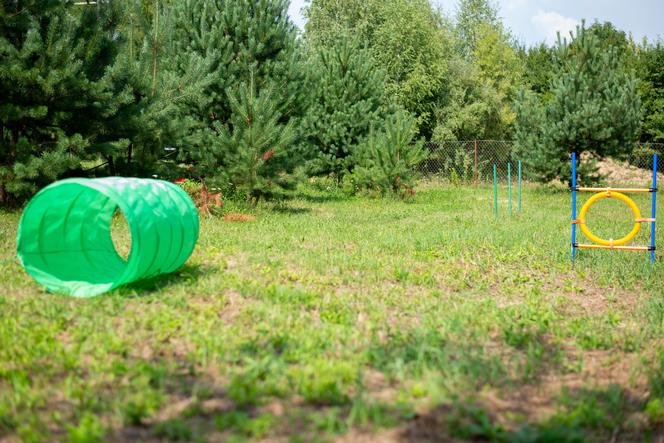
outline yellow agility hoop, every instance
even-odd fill
[[[582,231],[591,241],[597,244],[611,247],[624,245],[633,239],[637,235],[640,230],[642,219],[639,208],[634,201],[624,194],[612,191],[605,191],[593,195],[583,206],[579,214],[579,224]],[[604,198],[616,198],[626,203],[631,209],[634,215],[635,223],[631,231],[623,238],[616,240],[606,240],[596,236],[589,230],[586,224],[586,215],[590,207],[599,200]]]

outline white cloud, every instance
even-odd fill
[[[541,9],[532,17],[531,21],[538,29],[541,35],[546,38],[547,42],[554,43],[557,38],[557,32],[560,32],[562,38],[568,37],[570,31],[575,31],[577,25],[580,25],[580,21],[570,17],[566,17],[555,11],[545,11]]]

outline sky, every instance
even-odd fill
[[[660,37],[664,38],[664,0],[494,0],[505,25],[509,27],[518,40],[530,46],[542,42],[555,43],[557,30],[565,37],[583,18],[589,24],[595,21],[610,21],[619,29],[632,34],[633,38],[639,43],[646,36],[650,42]],[[291,0],[289,14],[298,27],[303,28],[305,20],[300,11],[307,0]],[[457,0],[432,0],[433,4],[439,6],[448,15],[453,16],[457,7]]]

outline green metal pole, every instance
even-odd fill
[[[498,214],[497,190],[497,169],[495,163],[493,166],[494,190],[494,215],[497,216]]]
[[[511,163],[508,162],[508,209],[509,215],[511,218],[512,214],[512,198],[511,177]]]
[[[518,211],[521,212],[521,195],[522,169],[522,165],[520,159],[518,162]]]

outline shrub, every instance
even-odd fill
[[[384,132],[372,132],[364,143],[358,148],[356,165],[352,173],[351,180],[357,189],[364,189],[377,192],[382,195],[390,194],[405,198],[413,195],[415,182],[418,176],[415,167],[426,158],[423,146],[423,140],[413,141],[418,131],[415,119],[405,112],[396,112],[386,122]]]

